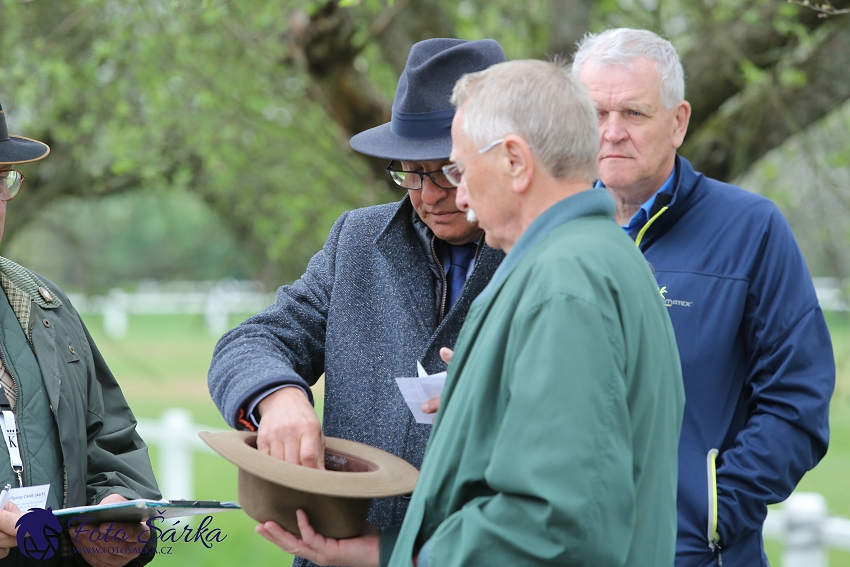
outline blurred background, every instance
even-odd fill
[[[681,53],[693,115],[682,154],[709,176],[734,182],[773,199],[790,221],[818,286],[832,331],[839,373],[832,409],[833,441],[824,462],[805,478],[800,489],[824,494],[831,514],[850,519],[850,333],[845,283],[850,267],[850,136],[850,73],[846,72],[850,43],[850,1],[835,1],[819,10],[780,0],[280,0],[0,0],[0,98],[11,132],[47,142],[53,150],[45,161],[20,167],[28,178],[21,193],[9,206],[0,253],[45,275],[72,295],[139,417],[153,420],[169,407],[187,407],[197,425],[225,427],[206,390],[206,370],[217,336],[269,302],[274,289],[297,278],[343,210],[399,199],[382,170],[386,164],[353,153],[347,144],[350,135],[388,120],[396,80],[412,43],[430,37],[495,38],[511,58],[570,56],[582,34],[614,26],[645,27],[668,37]],[[175,565],[288,564],[281,553],[252,532],[253,522],[238,511],[214,517],[229,539],[208,550],[197,544],[175,544],[175,555],[158,559]],[[194,497],[235,500],[235,468],[210,454],[195,453]],[[830,565],[850,566],[850,551],[830,551]],[[779,565],[780,543],[767,543],[773,563]]]

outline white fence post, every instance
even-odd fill
[[[194,470],[191,448],[184,435],[193,431],[192,415],[188,410],[181,408],[171,408],[164,411],[161,416],[161,427],[166,436],[159,442],[159,460],[157,468],[158,479],[163,496],[169,499],[192,499],[194,494]]]
[[[227,293],[222,289],[220,285],[216,285],[207,295],[204,302],[204,317],[205,327],[209,335],[219,337],[225,333],[229,327],[229,298]]]
[[[193,451],[214,452],[196,435],[200,430],[216,431],[216,428],[203,426],[193,423],[191,413],[185,408],[169,408],[164,410],[159,420],[139,419],[137,430],[146,443],[157,448],[158,452],[156,471],[157,479],[163,498],[170,500],[179,499],[190,500],[194,498],[194,480]]]
[[[103,306],[103,319],[104,331],[107,337],[114,339],[125,337],[128,330],[127,295],[123,290],[116,288],[110,291]]]
[[[782,567],[827,567],[828,563],[827,550],[823,542],[822,533],[827,516],[827,504],[825,499],[821,494],[813,493],[794,493],[785,502],[784,509],[786,513],[784,548],[781,561]]]
[[[780,541],[784,545],[779,567],[828,567],[828,549],[841,549],[850,551],[850,519],[835,517],[828,517],[827,502],[822,495],[815,493],[793,493],[781,507],[769,509],[763,528],[764,537]]]

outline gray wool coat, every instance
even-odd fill
[[[279,385],[294,384],[307,388],[325,372],[324,434],[372,445],[402,458],[419,469],[432,425],[416,424],[393,379],[402,376],[416,376],[417,360],[432,374],[446,369],[438,354],[441,347],[454,345],[472,300],[483,290],[505,255],[483,244],[479,249],[475,266],[456,305],[440,320],[443,291],[442,272],[433,249],[433,235],[417,217],[407,196],[399,202],[346,212],[336,221],[322,250],[310,260],[305,274],[292,285],[279,288],[276,303],[223,336],[216,347],[209,372],[209,387],[214,401],[230,425],[238,428],[240,413],[255,396]],[[373,501],[368,520],[380,527],[401,524],[409,500],[399,497]],[[306,561],[296,560],[295,565],[307,565]]]

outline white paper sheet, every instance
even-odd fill
[[[440,397],[445,384],[447,373],[443,372],[429,376],[419,362],[417,362],[419,377],[414,378],[402,377],[395,379],[405,401],[412,412],[417,423],[432,424],[436,414],[426,414],[421,411],[421,405],[430,399]]]

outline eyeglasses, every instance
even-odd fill
[[[466,158],[443,167],[442,171],[448,181],[455,186],[459,186],[462,182],[463,173],[460,169],[460,165],[471,160],[496,147],[502,143],[505,139],[499,139],[489,144],[482,148],[475,154]]]
[[[410,190],[418,190],[422,188],[425,176],[429,177],[432,182],[437,186],[443,189],[454,189],[455,186],[447,180],[442,170],[438,170],[429,172],[421,172],[407,171],[396,168],[401,166],[396,164],[395,159],[387,166],[386,170],[394,182],[401,187]]]
[[[25,178],[22,172],[18,170],[0,170],[0,201],[8,201],[14,198],[19,192]]]

